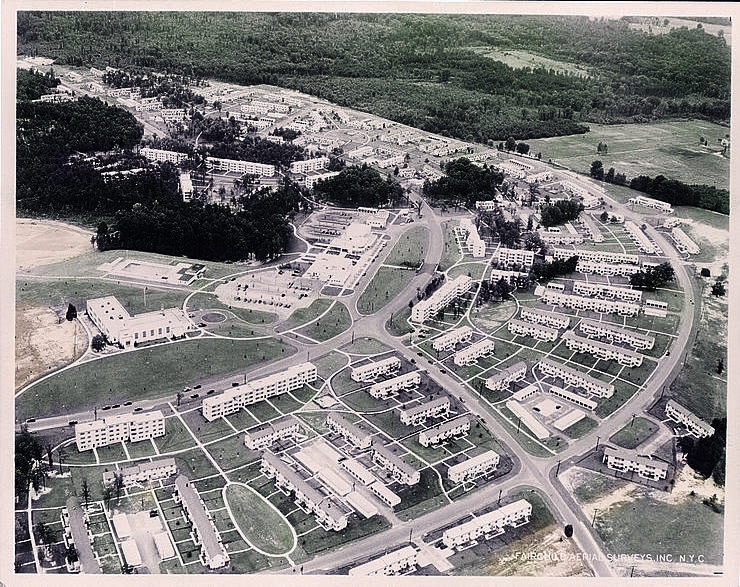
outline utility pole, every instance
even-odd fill
[[[630,425],[630,427],[632,427],[635,419],[635,416],[637,415],[633,414],[632,417]]]
[[[517,430],[517,434],[519,434],[520,430],[521,419],[519,417],[518,419]]]
[[[599,450],[598,449],[600,441],[600,436],[597,436],[597,442],[594,450],[595,452]]]
[[[498,499],[498,505],[500,506],[501,499],[502,495],[502,489],[500,489]]]
[[[561,460],[558,460],[556,471],[556,472],[555,476],[557,477],[559,473],[560,463],[561,465]]]
[[[592,527],[594,526],[597,513],[599,512],[595,508],[594,513],[592,520],[592,524],[591,522]]]

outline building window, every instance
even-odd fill
[[[162,328],[160,327],[158,330],[158,334],[160,334],[161,336],[162,332]]]
[[[139,337],[138,333],[135,333],[134,335],[135,339],[138,339]]]

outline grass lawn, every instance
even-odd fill
[[[621,447],[628,449],[634,449],[651,437],[658,430],[658,426],[648,419],[637,417],[634,420],[627,424],[615,434],[611,436],[610,441]]]
[[[396,336],[402,336],[411,333],[414,329],[409,325],[408,320],[411,314],[411,309],[407,306],[393,314],[386,323],[386,328],[391,335]]]
[[[318,373],[321,378],[325,379],[336,372],[341,368],[347,365],[348,359],[346,356],[336,351],[332,351],[316,359],[312,360],[312,362],[317,368]]]
[[[253,550],[239,553],[230,556],[231,571],[234,573],[244,574],[257,572],[269,568],[271,564],[272,559]]]
[[[475,263],[467,263],[454,266],[448,272],[448,280],[452,280],[461,275],[467,275],[476,281],[481,279],[486,268],[486,264],[477,262]]]
[[[79,312],[84,312],[86,299],[114,295],[132,315],[162,308],[180,307],[189,292],[169,289],[156,289],[156,285],[148,286],[145,304],[143,287],[122,284],[96,279],[82,279],[60,278],[56,280],[41,280],[24,277],[17,280],[16,287],[17,302],[25,302],[43,306],[53,306],[74,304]]]
[[[328,340],[347,330],[352,324],[352,319],[346,306],[341,301],[336,301],[327,314],[300,330],[299,333],[321,342]]]
[[[242,434],[230,437],[207,446],[207,450],[223,470],[230,470],[243,466],[258,459],[258,455],[244,446],[244,438]]]
[[[444,271],[451,267],[462,258],[462,253],[455,237],[455,227],[458,223],[455,221],[450,221],[445,224],[444,241],[444,246],[442,256],[439,265],[439,270]]]
[[[259,419],[260,422],[265,422],[281,415],[266,401],[262,401],[248,406],[249,412],[254,416]]]
[[[189,428],[197,437],[203,443],[207,443],[218,439],[233,433],[232,429],[224,419],[218,418],[210,422],[205,420],[201,414],[200,410],[192,411],[182,414],[183,419]]]
[[[288,394],[286,393],[270,398],[271,404],[280,411],[285,414],[293,412],[302,407],[302,403],[298,402]]]
[[[386,258],[384,263],[390,265],[400,265],[407,264],[411,266],[416,267],[420,265],[424,259],[425,251],[428,242],[429,234],[428,229],[422,226],[414,226],[401,235],[398,241]]]
[[[589,503],[597,500],[603,496],[608,494],[626,485],[626,481],[585,469],[578,469],[579,476],[583,478],[583,482],[577,485],[574,490],[575,495],[581,503]]]
[[[598,422],[591,418],[585,417],[583,419],[564,430],[563,434],[572,439],[577,439],[585,435],[598,425]]]
[[[321,433],[327,432],[329,430],[325,423],[326,421],[326,414],[329,412],[321,412],[319,413],[297,413],[296,416],[301,420],[306,423],[307,427]]]
[[[100,464],[119,462],[128,460],[128,458],[121,443],[116,443],[111,445],[99,447],[97,449],[98,456]]]
[[[380,267],[358,300],[357,305],[358,311],[363,314],[370,314],[376,312],[386,305],[393,298],[400,293],[416,274],[414,271],[410,270],[388,267]]]
[[[617,172],[625,173],[628,179],[644,174],[651,176],[661,175],[691,184],[706,184],[729,189],[729,159],[714,155],[712,151],[698,145],[699,137],[707,137],[711,146],[717,145],[716,139],[725,136],[726,128],[709,122],[697,120],[685,120],[639,124],[607,125],[589,124],[591,131],[586,134],[528,140],[532,152],[542,152],[542,159],[546,161],[550,159],[579,172],[588,173],[593,159],[602,160],[605,170],[614,167]],[[605,155],[596,155],[596,146],[600,140],[607,143],[609,152]]]
[[[333,300],[326,298],[318,298],[312,302],[309,306],[297,309],[293,312],[281,326],[287,328],[297,328],[315,319],[326,311],[331,305]]]
[[[250,325],[268,325],[274,323],[277,319],[277,314],[249,308],[242,308],[224,303],[214,294],[203,292],[198,292],[192,297],[188,303],[188,310],[201,309],[217,309],[227,310],[234,314],[236,317]]]
[[[218,475],[218,472],[204,452],[201,449],[197,448],[177,455],[175,457],[178,473],[186,475],[191,479],[195,479]]]
[[[161,453],[165,453],[180,450],[194,446],[196,443],[192,436],[185,427],[183,423],[176,417],[170,417],[165,420],[165,424],[166,432],[165,436],[153,439]]]
[[[143,441],[126,443],[127,449],[129,454],[132,459],[137,459],[157,455],[151,440],[147,440]]]
[[[398,513],[399,517],[404,520],[412,519],[437,508],[445,504],[449,503],[442,493],[442,489],[436,470],[428,466],[420,472],[420,482],[412,486],[405,486],[400,490],[396,491],[402,501],[394,507],[394,511]]]
[[[288,355],[295,350],[292,346],[271,338],[257,341],[240,341],[217,339],[193,339],[122,353],[73,367],[35,385],[16,400],[16,417],[20,420],[88,409],[96,406],[163,397],[172,394],[202,378],[222,375],[246,369],[255,364]]]
[[[675,558],[677,554],[691,554],[704,556],[706,564],[721,564],[723,551],[723,516],[702,503],[702,497],[690,497],[679,504],[671,504],[649,497],[642,497],[630,502],[616,504],[607,511],[598,515],[595,526],[608,551],[615,554],[636,553],[670,554]]]
[[[259,423],[250,413],[243,409],[241,409],[237,412],[226,416],[227,420],[238,430],[245,430],[257,425]]]
[[[263,551],[273,554],[280,554],[290,550],[294,542],[293,534],[285,519],[274,510],[263,497],[244,485],[232,484],[226,487],[225,496],[236,523],[249,542]]]
[[[354,342],[344,346],[342,350],[352,354],[367,355],[372,355],[391,350],[390,347],[374,338],[363,336],[365,337],[356,337]]]
[[[626,367],[622,372],[620,377],[636,385],[642,385],[648,378],[653,371],[657,364],[654,360],[648,358],[644,358],[642,364],[638,367]]]
[[[594,413],[601,418],[604,418],[616,410],[631,398],[639,389],[634,385],[620,380],[613,381],[615,391],[612,397],[605,399],[598,399],[598,405]]]
[[[340,531],[327,531],[322,528],[318,528],[306,535],[298,538],[299,544],[308,554],[312,555],[332,549],[354,540],[380,532],[390,527],[389,520],[378,514],[368,519],[361,519],[354,515],[349,518],[347,527]]]
[[[409,433],[413,430],[413,427],[404,425],[400,420],[398,412],[394,410],[377,414],[371,414],[367,416],[368,420],[382,430],[392,438],[397,439]]]

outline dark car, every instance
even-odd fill
[[[240,385],[240,383],[238,382],[232,382],[232,387],[236,387]]]
[[[197,384],[199,385],[195,385],[194,388],[195,389],[199,389],[201,388],[201,384]]]
[[[141,407],[136,407],[133,411],[135,412],[139,412],[143,411],[143,408]]]
[[[191,399],[197,399],[199,396],[199,394],[197,393],[190,395]]]
[[[216,392],[214,391],[216,390],[212,389],[207,392],[207,395],[212,395],[212,394]]]
[[[102,408],[103,411],[111,409],[111,406],[109,405],[107,405],[103,407]]]
[[[30,418],[26,420],[26,423],[32,423],[36,421],[36,419],[34,418]]]
[[[149,514],[151,518],[159,517],[158,516],[159,514],[157,510],[150,510]]]
[[[132,404],[133,402],[131,401],[127,401],[122,405],[127,406],[133,405]]]
[[[122,407],[119,405],[121,404],[115,404],[111,407],[114,409]]]
[[[68,422],[69,427],[70,426],[73,426],[78,424],[78,421],[76,420],[72,420]]]

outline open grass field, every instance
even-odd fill
[[[364,336],[355,338],[354,342],[344,346],[343,350],[349,353],[363,355],[371,355],[391,350],[388,346],[374,338]]]
[[[401,336],[413,332],[413,329],[408,322],[411,313],[411,309],[405,306],[403,309],[393,314],[386,323],[386,328],[391,335],[396,336]]]
[[[634,420],[627,424],[610,438],[610,441],[621,447],[628,449],[635,449],[658,431],[658,426],[648,419],[637,417]]]
[[[444,271],[448,269],[462,258],[462,252],[456,241],[455,232],[456,221],[448,221],[445,225],[443,253],[439,265],[439,270]]]
[[[409,282],[415,276],[415,271],[389,267],[380,267],[358,300],[357,305],[358,311],[363,314],[370,314],[378,311],[397,295]]]
[[[294,543],[294,535],[285,520],[263,497],[244,485],[231,484],[226,487],[225,498],[236,523],[249,542],[258,548],[271,554],[281,554],[290,550]]]
[[[16,400],[16,417],[20,420],[57,414],[72,413],[111,403],[157,398],[172,394],[202,378],[223,375],[279,357],[288,355],[295,349],[274,339],[254,341],[208,340],[192,339],[119,354],[75,366],[35,385]]]
[[[610,125],[589,124],[591,131],[587,134],[528,140],[531,152],[542,152],[542,160],[551,160],[581,173],[588,173],[592,162],[597,159],[601,160],[606,170],[613,166],[616,172],[626,173],[628,180],[641,174],[655,176],[660,174],[691,184],[706,184],[728,189],[730,160],[714,153],[720,149],[716,139],[722,138],[730,129],[709,122],[697,120],[687,120],[644,124]],[[608,144],[607,155],[596,154],[596,147],[600,140]],[[698,145],[700,137],[707,138],[710,148]]]
[[[75,226],[53,221],[34,219],[16,218],[16,257],[19,270],[25,270],[35,267],[59,262],[76,256],[92,249],[90,239],[93,233]]]
[[[348,363],[348,358],[344,355],[336,351],[332,351],[312,361],[317,368],[317,371],[320,377],[325,379],[337,371]],[[316,388],[320,387],[317,383]]]
[[[295,310],[282,325],[283,327],[290,328],[297,328],[315,319],[326,311],[332,305],[332,300],[327,298],[320,298],[315,300],[308,306],[304,308],[300,308]]]
[[[576,469],[579,481],[573,492],[580,502],[585,503],[590,503],[596,501],[600,498],[626,485],[628,482],[623,480],[585,469]]]
[[[384,263],[390,265],[397,265],[408,264],[415,267],[420,265],[423,260],[429,237],[429,233],[428,229],[422,226],[416,226],[411,228],[401,235],[398,241],[386,258]]]
[[[619,503],[597,517],[595,526],[608,551],[615,554],[634,553],[671,554],[674,558],[681,554],[703,555],[707,564],[721,564],[723,549],[723,523],[722,516],[703,504],[701,496],[689,497],[681,503],[672,504],[649,497],[643,497],[632,501]]]
[[[474,263],[466,263],[458,265],[450,269],[448,273],[448,279],[451,280],[461,275],[467,275],[475,280],[480,280],[483,276],[486,267],[485,263],[476,262]]]
[[[504,49],[485,46],[480,47],[469,47],[469,49],[483,56],[503,63],[514,69],[532,68],[530,69],[543,68],[567,75],[571,74],[583,77],[590,77],[589,71],[585,67],[575,64],[552,59],[523,50],[511,49]]]
[[[300,330],[300,333],[318,341],[323,342],[334,337],[348,329],[352,323],[352,319],[346,306],[341,301],[335,301],[330,310],[323,316]]]

